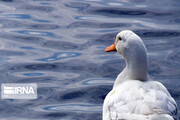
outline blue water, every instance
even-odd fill
[[[113,43],[115,36],[119,31],[127,29],[132,30],[142,38],[148,50],[149,62],[149,69],[150,79],[162,82],[167,88],[176,101],[180,111],[180,20],[180,4],[179,0],[0,0],[0,83],[37,83],[38,87],[38,98],[34,100],[0,100],[0,119],[11,120],[24,120],[28,119],[43,120],[102,120],[102,106],[104,98],[111,89],[114,81],[116,77],[121,71],[125,65],[123,58],[116,53],[105,53],[104,49]]]

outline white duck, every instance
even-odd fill
[[[125,30],[117,34],[114,44],[106,48],[105,52],[116,51],[124,57],[126,62],[126,66],[122,72],[117,77],[112,90],[109,92],[104,101],[103,108],[103,120],[172,120],[176,119],[177,111],[177,106],[175,100],[171,96],[167,90],[161,83],[154,81],[148,81],[148,63],[146,51],[146,47],[140,37],[133,32],[129,30]]]

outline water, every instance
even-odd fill
[[[28,119],[47,120],[101,120],[102,116],[102,106],[104,98],[111,89],[115,79],[125,65],[123,58],[116,53],[105,53],[103,49],[112,44],[116,34],[122,30],[128,29],[132,30],[142,38],[148,50],[149,62],[149,69],[150,79],[156,80],[162,82],[167,88],[175,99],[180,109],[180,80],[179,82],[180,74],[180,41],[179,43],[180,35],[180,4],[179,0],[120,0],[55,0],[0,0],[0,63],[0,73],[1,83],[38,83],[38,98],[34,100],[0,100],[0,118],[4,120],[24,120]]]

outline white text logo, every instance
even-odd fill
[[[1,87],[1,98],[4,99],[36,99],[37,97],[37,84],[32,83],[30,84],[26,84],[28,83],[24,84],[10,83],[8,84],[2,84]]]

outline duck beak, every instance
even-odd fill
[[[105,49],[105,52],[108,52],[117,51],[115,47],[115,43]]]

